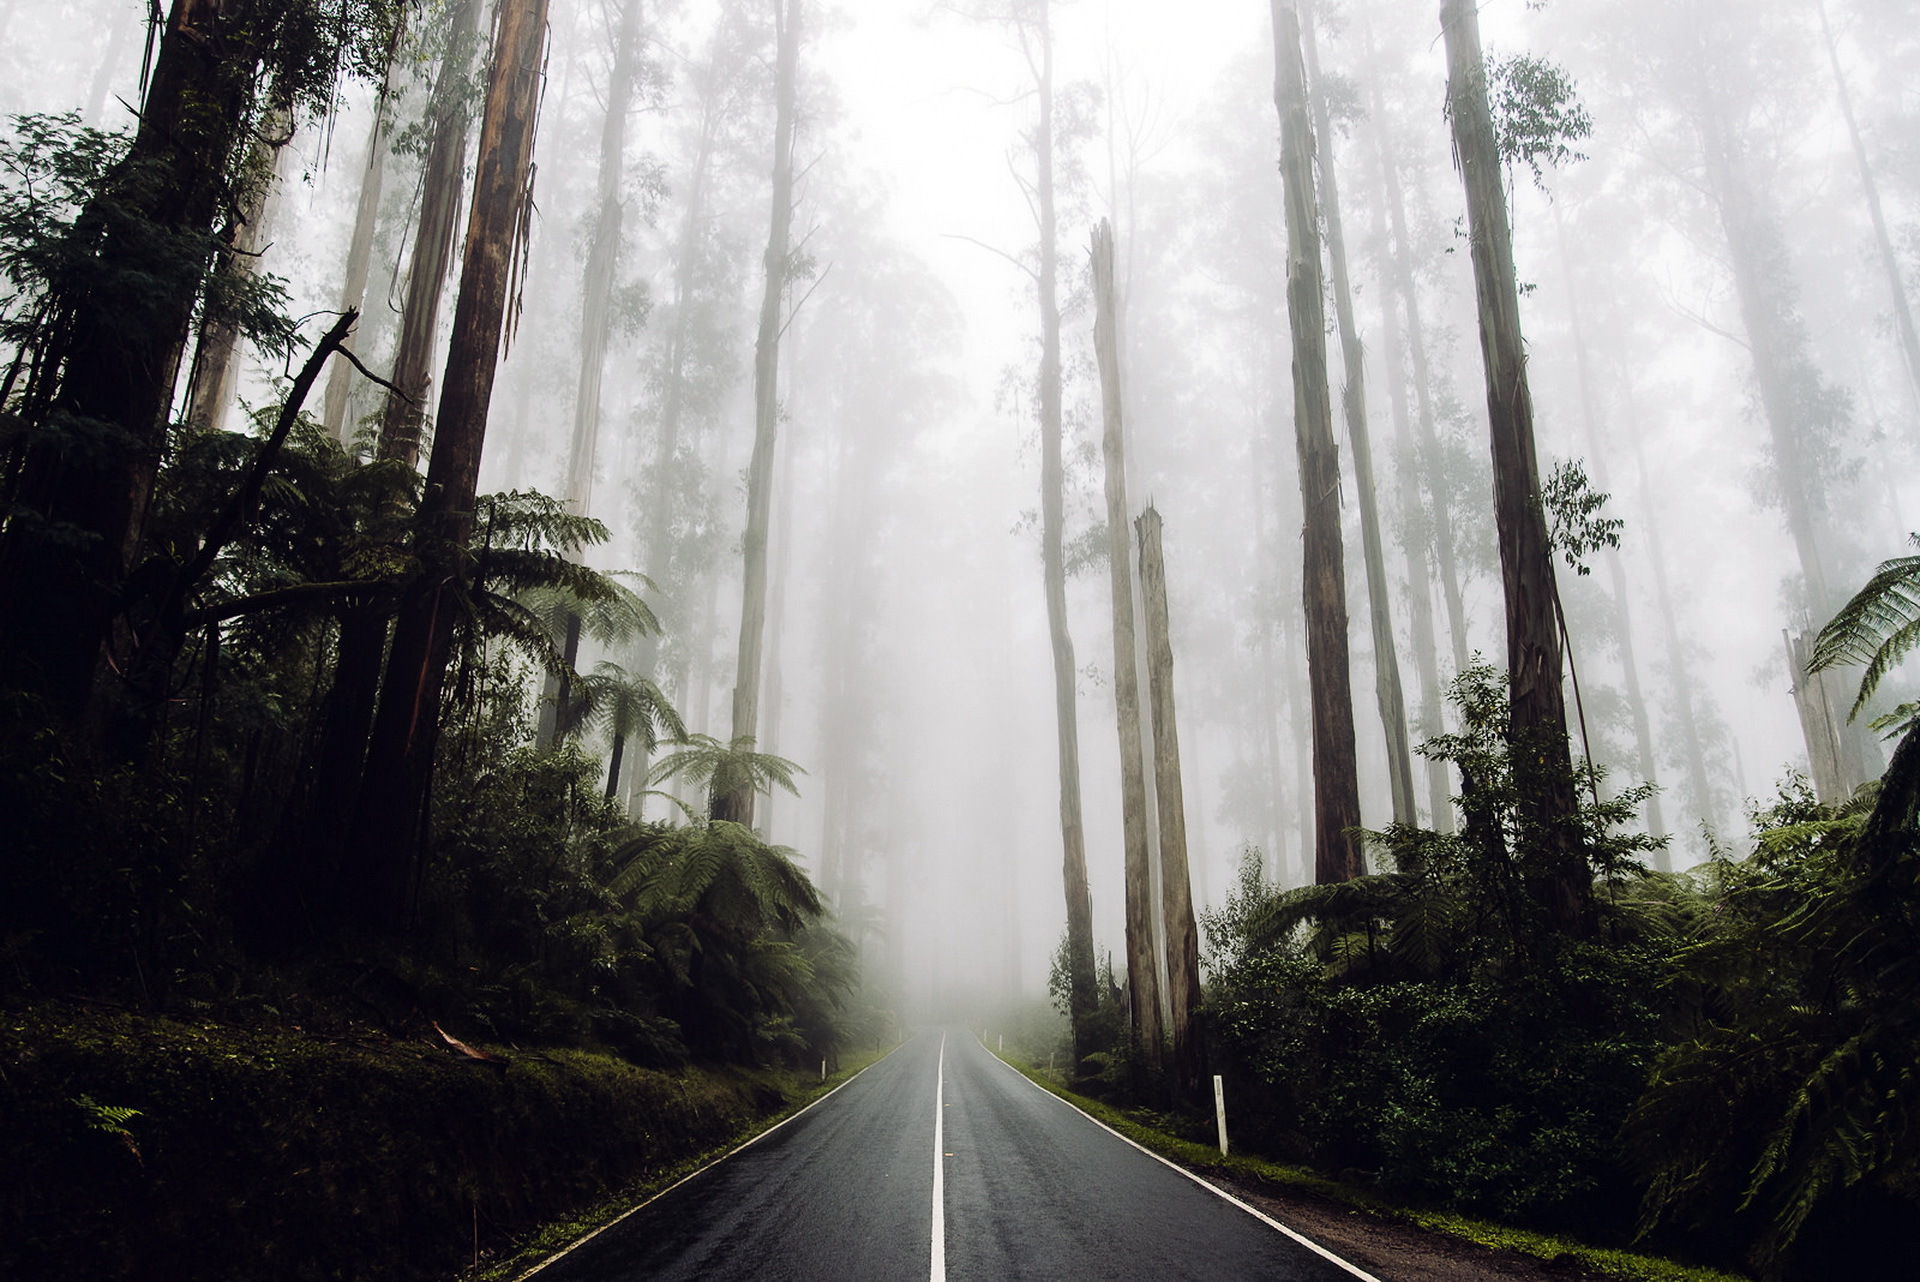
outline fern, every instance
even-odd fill
[[[1920,555],[1892,559],[1881,564],[1871,579],[1819,633],[1808,668],[1815,673],[1844,663],[1866,665],[1850,717],[1857,716],[1885,676],[1920,643]],[[1911,541],[1920,548],[1920,535],[1912,535]]]

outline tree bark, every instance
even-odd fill
[[[1288,307],[1292,336],[1295,425],[1304,518],[1303,590],[1311,694],[1315,817],[1315,877],[1319,883],[1344,881],[1364,872],[1350,679],[1344,560],[1340,513],[1340,471],[1327,372],[1319,216],[1313,183],[1313,141],[1296,0],[1272,0],[1276,68],[1275,101],[1280,123],[1288,246]]]
[[[383,83],[375,100],[373,118],[369,129],[361,183],[342,286],[341,310],[362,311],[371,268],[372,251],[386,174],[391,98],[399,62],[397,55],[389,59]],[[355,373],[351,362],[339,361],[332,367],[324,396],[322,420],[327,434],[344,444],[350,437],[346,420]],[[400,36],[396,33],[396,50]]]
[[[251,148],[250,172],[246,174],[235,226],[228,233],[229,248],[222,252],[215,274],[231,290],[238,290],[257,273],[257,265],[269,239],[270,210],[279,180],[279,165],[292,138],[292,114],[279,109],[269,114]],[[203,320],[191,367],[185,417],[188,430],[197,433],[223,432],[238,380],[237,355],[241,330],[234,318],[216,313]]]
[[[452,16],[446,52],[430,104],[434,127],[423,172],[421,201],[392,379],[393,386],[384,403],[379,434],[378,457],[416,463],[420,451],[442,297],[452,261],[453,240],[458,226],[471,118],[465,95],[476,52],[481,0],[458,0]]]
[[[344,902],[354,927],[374,934],[393,932],[403,925],[417,869],[437,739],[441,697],[462,598],[470,587],[469,545],[474,527],[477,480],[513,273],[531,211],[530,166],[540,93],[548,0],[502,0],[496,21],[493,53],[458,300],[415,541],[421,571],[401,602],[370,746],[357,823],[359,835],[343,865]]]
[[[133,144],[108,177],[106,193],[80,219],[104,228],[98,259],[108,286],[72,303],[64,349],[51,355],[65,367],[46,411],[70,426],[66,432],[40,435],[27,443],[15,490],[15,510],[35,518],[10,520],[0,540],[0,668],[12,684],[44,694],[57,721],[76,729],[87,711],[125,577],[139,558],[153,482],[165,444],[173,389],[185,338],[210,265],[202,255],[155,263],[147,233],[120,234],[108,208],[183,239],[207,236],[230,194],[229,163],[251,104],[259,53],[247,36],[251,7],[243,0],[175,0],[165,26]]]
[[[1506,607],[1511,760],[1523,818],[1532,830],[1529,853],[1541,869],[1530,888],[1559,932],[1582,936],[1590,930],[1592,876],[1580,843],[1562,683],[1561,634],[1556,617],[1552,552],[1541,499],[1515,269],[1497,146],[1488,101],[1484,61],[1474,0],[1443,0],[1441,18],[1449,62],[1449,107],[1458,163],[1465,189],[1487,391],[1498,536]]]
[[[1097,1001],[1090,900],[1082,816],[1077,725],[1077,672],[1067,616],[1064,558],[1064,486],[1060,312],[1058,296],[1058,235],[1055,190],[1053,53],[1050,0],[1039,0],[1031,17],[1039,29],[1030,37],[1021,29],[1037,95],[1038,119],[1033,139],[1036,163],[1035,191],[1039,229],[1038,295],[1042,348],[1038,382],[1041,465],[1043,570],[1053,664],[1070,992],[1070,1018],[1074,1035],[1077,1074],[1081,1059],[1093,1050],[1090,1023]]]
[[[1205,1048],[1197,1016],[1202,1002],[1198,938],[1189,879],[1186,825],[1173,678],[1173,664],[1160,515],[1150,506],[1137,522],[1148,646],[1148,665],[1154,747],[1154,776],[1157,795],[1175,1096],[1188,1105],[1199,1101],[1205,1076]]]
[[[765,278],[755,356],[755,438],[748,476],[748,513],[742,542],[744,563],[741,620],[732,707],[732,738],[736,743],[757,738],[767,603],[768,536],[779,413],[779,346],[785,319],[783,313],[790,268],[790,246],[793,203],[793,160],[798,59],[801,37],[801,0],[774,0],[777,33],[776,98],[771,221],[764,261]],[[712,818],[753,826],[756,795],[750,785],[712,799]]]
[[[1152,865],[1135,625],[1134,576],[1131,542],[1127,536],[1128,512],[1124,415],[1122,401],[1112,229],[1104,219],[1093,234],[1092,262],[1096,307],[1095,346],[1102,392],[1104,486],[1114,652],[1114,682],[1120,753],[1126,921],[1125,936],[1133,1035],[1149,1066],[1159,1067],[1162,1055],[1161,1007],[1153,925]]]
[[[1374,654],[1376,702],[1384,733],[1394,822],[1410,826],[1417,822],[1405,700],[1396,645],[1372,457],[1366,393],[1365,357],[1355,318],[1336,170],[1333,158],[1330,114],[1321,85],[1313,4],[1307,4],[1303,16],[1305,65],[1318,147],[1320,203],[1325,222],[1326,244],[1345,370],[1343,406],[1353,457]]]

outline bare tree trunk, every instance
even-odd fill
[[[481,0],[456,0],[445,55],[429,108],[435,125],[422,176],[422,195],[392,380],[397,392],[390,392],[383,407],[378,456],[412,463],[418,459],[436,342],[439,310],[450,265],[464,186],[463,176],[471,121],[465,92],[476,52]]]
[[[502,0],[498,16],[459,293],[415,543],[421,569],[400,605],[359,808],[359,836],[343,866],[345,904],[356,927],[377,934],[400,928],[417,870],[436,747],[441,698],[461,596],[466,592],[477,480],[513,275],[531,212],[531,160],[541,86],[548,0]]]
[[[1055,193],[1053,52],[1049,0],[1038,0],[1032,19],[1039,29],[1030,37],[1023,27],[1022,36],[1036,88],[1039,117],[1034,135],[1040,259],[1037,285],[1041,319],[1042,352],[1039,373],[1043,564],[1054,679],[1070,994],[1076,1062],[1092,1051],[1089,1022],[1097,1002],[1090,901],[1082,817],[1077,726],[1077,673],[1068,625],[1064,560],[1064,487],[1060,313],[1058,298],[1058,238]]]
[[[269,237],[269,212],[279,180],[279,165],[293,134],[291,112],[277,110],[269,114],[251,148],[250,167],[235,226],[229,230],[228,244],[215,271],[229,290],[239,290],[254,274]],[[222,432],[233,402],[238,375],[237,356],[240,334],[236,319],[216,313],[203,321],[191,367],[185,422],[194,433]]]
[[[1850,94],[1824,4],[1822,0],[1817,6],[1827,52],[1834,76],[1837,94],[1848,130],[1876,240],[1876,244],[1889,287],[1895,331],[1908,377],[1909,390],[1915,398],[1916,408],[1920,408],[1920,334],[1917,330],[1898,259],[1891,241],[1875,177],[1857,122]]]
[[[1651,728],[1636,657],[1633,618],[1623,561],[1617,550],[1604,553],[1608,565],[1626,692],[1635,736],[1637,769],[1643,782],[1658,784]],[[1610,492],[1605,449],[1601,449],[1602,430],[1576,278],[1566,244],[1564,222],[1556,228],[1568,304],[1582,412],[1595,482],[1603,492]],[[1647,800],[1645,814],[1649,835],[1660,839],[1667,835],[1658,791]],[[1671,871],[1671,855],[1664,847],[1655,854],[1656,867],[1661,871]]]
[[[798,58],[801,35],[799,0],[774,0],[778,41],[772,207],[755,362],[755,440],[748,476],[748,510],[743,542],[744,565],[741,622],[732,709],[732,738],[736,743],[757,737],[766,613],[768,532],[779,413],[778,358],[788,277],[793,199],[793,159]],[[713,818],[753,826],[756,799],[751,786],[713,798]]]
[[[1439,674],[1437,642],[1431,588],[1436,576],[1428,542],[1408,536],[1401,541],[1407,575],[1411,640],[1420,692],[1417,726],[1422,741],[1432,740],[1443,732],[1444,686]],[[1397,357],[1405,348],[1396,301],[1391,291],[1380,300],[1384,345],[1396,357],[1386,379],[1391,419],[1400,460],[1395,469],[1398,504],[1410,521],[1420,512],[1418,447],[1413,438],[1407,388]],[[1454,829],[1449,771],[1444,760],[1429,758],[1424,763],[1431,825],[1436,832],[1451,833]],[[1376,204],[1375,236],[1384,249],[1387,242],[1383,202]],[[1383,261],[1386,276],[1392,268]]]
[[[623,234],[626,127],[639,65],[642,0],[625,0],[611,67],[600,148],[597,210],[582,279],[580,367],[577,382],[575,412],[566,476],[566,496],[569,510],[579,515],[590,515],[603,382],[608,350],[612,292],[619,268]],[[550,672],[544,680],[536,742],[545,749],[579,729],[580,714],[567,679]],[[564,621],[562,657],[570,669],[579,662],[580,620],[570,612]]]
[[[97,127],[103,127],[107,94],[124,58],[127,45],[134,31],[144,24],[145,20],[128,11],[132,5],[123,3],[121,16],[111,20],[113,31],[106,50],[97,66],[89,89],[87,103],[83,118],[88,124]],[[0,39],[4,38],[4,19],[0,19]]]
[[[1197,929],[1191,896],[1179,742],[1177,729],[1168,603],[1159,513],[1150,506],[1137,522],[1148,645],[1149,680],[1154,742],[1154,775],[1158,799],[1159,829],[1175,1094],[1178,1100],[1191,1103],[1199,1099],[1205,1075],[1205,1049],[1197,1019],[1202,1000]]]
[[[1558,930],[1580,936],[1590,930],[1592,876],[1574,824],[1577,808],[1567,731],[1551,548],[1541,499],[1512,246],[1497,146],[1489,107],[1477,12],[1471,0],[1443,0],[1441,18],[1448,55],[1450,117],[1466,197],[1488,398],[1497,526],[1506,603],[1511,756],[1523,814],[1534,831],[1530,844],[1543,869],[1532,888]]]
[[[1135,627],[1134,575],[1131,542],[1127,536],[1126,450],[1114,274],[1114,244],[1111,226],[1103,220],[1093,234],[1092,267],[1097,308],[1095,342],[1102,391],[1104,483],[1114,654],[1114,682],[1120,754],[1126,909],[1126,948],[1133,1036],[1151,1066],[1159,1068],[1162,1057],[1161,1007],[1153,925],[1152,867]]]
[[[1358,830],[1361,824],[1351,698],[1344,561],[1340,513],[1340,471],[1327,372],[1319,216],[1313,181],[1314,140],[1308,103],[1296,0],[1272,0],[1276,68],[1275,101],[1280,121],[1288,244],[1288,306],[1292,335],[1295,421],[1304,517],[1303,588],[1312,706],[1315,813],[1315,877],[1321,883],[1344,881],[1365,871]]]
[[[341,310],[362,310],[371,267],[373,245],[386,175],[391,97],[399,64],[397,54],[389,59],[383,83],[374,105],[362,171],[362,179],[342,285]],[[347,413],[356,372],[349,361],[336,361],[330,373],[323,401],[323,425],[330,436],[343,443],[348,440]]]
[[[1365,358],[1355,319],[1329,113],[1321,85],[1312,3],[1304,8],[1304,52],[1318,152],[1321,208],[1326,228],[1326,244],[1345,369],[1343,404],[1353,458],[1374,653],[1376,700],[1384,734],[1394,822],[1411,826],[1417,821],[1406,711],[1393,624],[1372,457],[1365,382]]]
[[[1387,128],[1379,75],[1370,76],[1372,113],[1381,171],[1382,191],[1392,233],[1391,282],[1405,307],[1407,351],[1416,406],[1417,448],[1435,526],[1433,551],[1446,612],[1455,674],[1465,670],[1470,658],[1450,499],[1443,480],[1442,457],[1433,398],[1435,384],[1429,359],[1406,211],[1406,201]],[[1363,22],[1370,61],[1374,60],[1370,27]],[[1390,300],[1382,303],[1390,311]]]

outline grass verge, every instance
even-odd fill
[[[634,1181],[573,1215],[544,1224],[510,1247],[459,1276],[467,1282],[514,1282],[534,1275],[560,1253],[611,1224],[706,1167],[716,1163],[818,1101],[893,1051],[887,1047],[844,1055],[840,1071],[791,1092],[787,1106],[740,1127],[731,1137],[707,1150]]]
[[[1383,1218],[1491,1249],[1531,1256],[1553,1265],[1574,1265],[1629,1282],[1749,1282],[1744,1276],[1687,1264],[1637,1252],[1594,1246],[1547,1233],[1497,1224],[1445,1211],[1399,1205],[1376,1194],[1305,1171],[1242,1154],[1221,1155],[1216,1148],[1171,1135],[1143,1123],[1128,1112],[1072,1092],[1054,1075],[1004,1051],[997,1056],[1031,1081],[1138,1144],[1190,1170],[1248,1183],[1310,1193]]]

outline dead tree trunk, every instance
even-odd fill
[[[1524,818],[1533,831],[1530,852],[1541,870],[1531,886],[1558,931],[1581,936],[1590,929],[1592,877],[1576,829],[1577,806],[1567,730],[1551,548],[1541,499],[1511,238],[1497,146],[1489,105],[1477,13],[1471,0],[1444,0],[1441,16],[1449,63],[1449,106],[1455,147],[1466,196],[1488,402],[1497,524],[1506,606],[1511,755]]]
[[[1327,374],[1319,215],[1313,182],[1313,140],[1296,0],[1272,0],[1276,67],[1275,100],[1281,126],[1282,168],[1288,237],[1288,307],[1292,334],[1295,423],[1304,519],[1303,588],[1311,694],[1315,815],[1315,877],[1321,883],[1344,881],[1365,871],[1358,831],[1361,823],[1350,682],[1344,558],[1340,515],[1340,471]]]
[[[441,698],[461,598],[468,590],[475,493],[510,291],[532,208],[530,177],[547,23],[548,0],[502,0],[498,16],[459,293],[415,542],[420,571],[401,602],[370,746],[357,823],[359,836],[343,865],[345,920],[370,933],[390,933],[401,927],[415,878],[436,747]]]
[[[1161,1004],[1155,950],[1152,866],[1136,640],[1133,556],[1127,529],[1126,451],[1114,275],[1114,245],[1111,227],[1104,219],[1093,234],[1092,261],[1096,306],[1095,344],[1102,391],[1104,485],[1114,651],[1114,682],[1120,753],[1126,912],[1125,942],[1133,1035],[1149,1066],[1159,1067],[1162,1056]]]
[[[743,541],[744,569],[741,620],[732,708],[732,740],[749,742],[757,737],[766,618],[768,535],[779,412],[778,365],[788,279],[793,201],[793,160],[801,6],[799,0],[774,0],[777,32],[776,105],[771,222],[764,262],[765,279],[755,357],[755,438],[748,476],[748,511]],[[753,826],[755,797],[750,785],[713,798],[712,818]]]
[[[1159,513],[1150,506],[1136,524],[1148,643],[1148,662],[1154,748],[1154,770],[1158,807],[1167,972],[1170,998],[1175,1097],[1186,1104],[1198,1101],[1205,1076],[1205,1049],[1197,1018],[1202,1001],[1197,931],[1190,887],[1183,790],[1176,716],[1168,601]]]
[[[1330,114],[1322,91],[1312,4],[1304,13],[1304,52],[1318,152],[1321,207],[1325,222],[1326,244],[1345,370],[1343,405],[1353,458],[1374,653],[1376,703],[1384,732],[1394,822],[1411,826],[1417,821],[1405,702],[1394,631],[1371,449],[1365,378],[1365,357],[1355,318],[1332,141]]]

